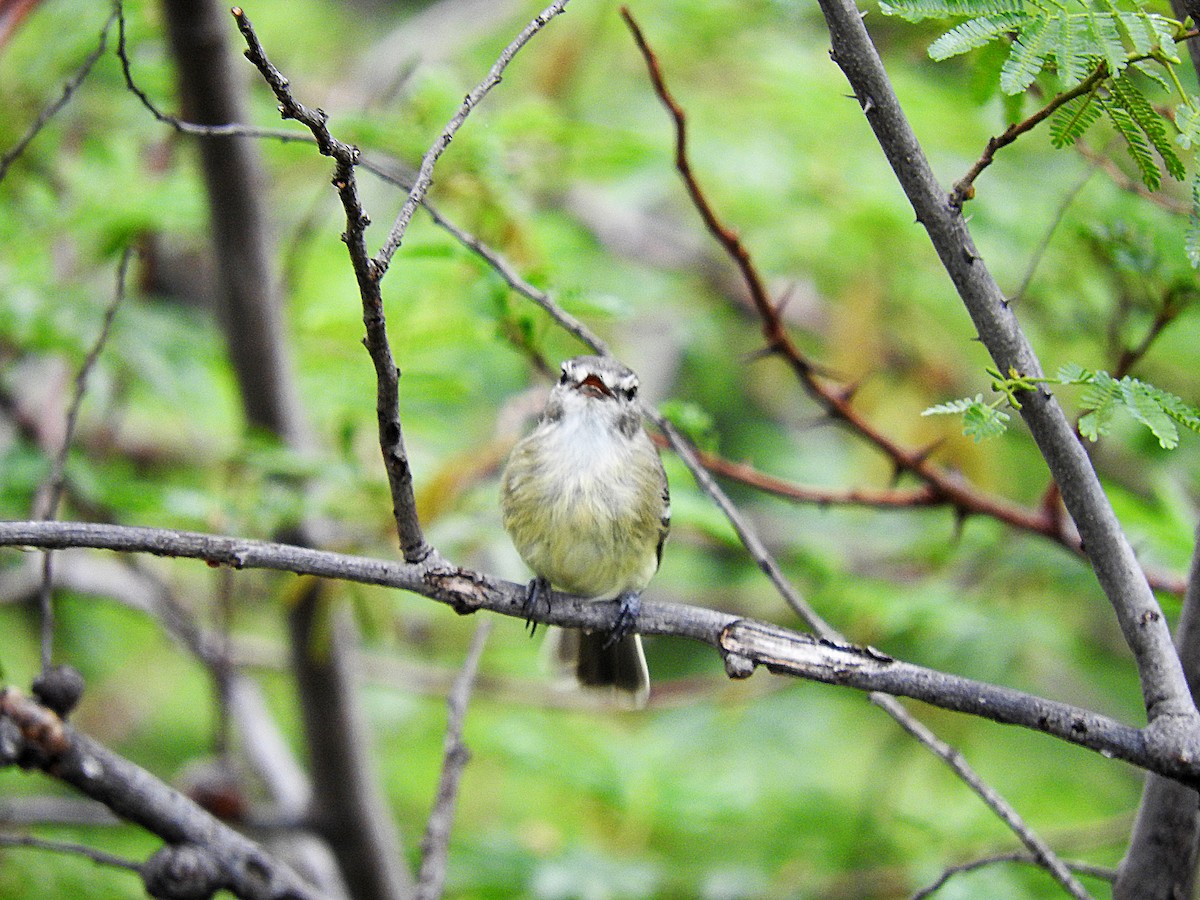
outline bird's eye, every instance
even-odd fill
[[[638,387],[636,384],[634,384],[627,387],[624,392],[627,398],[631,400],[637,397]]]
[[[560,384],[565,384],[568,380],[569,376],[566,367],[563,367],[561,375],[559,381]]]

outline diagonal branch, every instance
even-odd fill
[[[501,80],[504,70],[520,50],[555,17],[562,13],[569,0],[556,0],[532,20],[504,49],[483,80],[466,96],[459,108],[424,156],[408,197],[398,215],[383,245],[372,261],[380,279],[386,271],[394,254],[401,244],[411,219],[431,185],[434,166],[470,113]]]
[[[1043,107],[1022,121],[1011,124],[999,136],[990,137],[980,157],[954,186],[950,199],[951,204],[960,208],[966,201],[974,198],[974,182],[983,171],[994,162],[996,152],[1009,145],[1044,121],[1065,104],[1076,98],[1093,92],[1109,75],[1107,64],[1100,62],[1091,74],[1076,86],[1058,95]]]
[[[1134,654],[1150,728],[1163,731],[1180,755],[1200,756],[1200,716],[1194,706],[1164,617],[1083,447],[1053,395],[1043,389],[1024,393],[1021,413],[1061,492],[1062,499],[1077,528],[1097,579],[1112,605],[1126,641]],[[831,37],[833,58],[844,72],[888,160],[971,317],[998,370],[1040,377],[1041,365],[1004,296],[977,251],[961,212],[939,185],[892,88],[886,72],[853,0],[819,0]]]
[[[109,32],[118,12],[114,11],[109,17],[102,28],[97,46],[91,51],[77,70],[64,84],[60,96],[44,107],[15,145],[0,155],[0,182],[4,179],[9,169],[46,125],[71,99],[106,50]]]
[[[720,221],[691,165],[687,150],[686,114],[667,87],[658,59],[626,7],[621,12],[644,57],[654,88],[676,125],[675,165],[707,229],[736,264],[762,323],[767,350],[782,357],[792,369],[807,393],[831,418],[842,423],[888,457],[897,472],[907,472],[925,484],[930,495],[926,505],[949,505],[962,519],[975,514],[990,517],[1017,529],[1048,538],[1079,556],[1084,556],[1081,539],[1052,505],[1031,510],[978,489],[957,474],[931,461],[928,449],[907,448],[869,421],[853,404],[853,390],[821,377],[819,366],[807,358],[788,333],[783,318],[749,252],[734,229]],[[1183,591],[1181,579],[1156,573],[1155,586],[1177,594]]]
[[[152,883],[162,887],[173,874],[203,873],[208,891],[186,896],[210,896],[222,887],[247,900],[306,900],[318,896],[290,868],[269,856],[255,843],[207,813],[194,802],[140,768],[67,724],[46,708],[12,688],[0,688],[0,765],[20,764],[23,768],[38,769],[65,783],[164,840],[167,845],[140,869],[150,891]],[[188,864],[181,870],[171,862],[184,862]],[[155,896],[185,896],[157,892]]]
[[[656,56],[627,7],[620,10],[646,62],[655,90],[675,121],[676,137],[675,163],[706,226],[739,267],[760,316],[769,351],[782,354],[811,394],[824,404],[831,413],[838,412],[863,435],[878,434],[872,440],[898,461],[903,457],[892,440],[870,428],[850,406],[850,391],[831,391],[817,375],[814,367],[791,341],[779,312],[741,239],[717,217],[692,170],[686,147],[686,116],[669,91]],[[886,691],[872,693],[870,698],[916,739],[946,762],[971,790],[1008,825],[1045,868],[1076,898],[1088,898],[1087,892],[1044,840],[1030,829],[1013,807],[973,770],[958,752],[934,735]],[[697,464],[688,464],[708,494],[722,508],[745,545],[780,592],[818,635],[827,640],[843,640],[839,634],[804,602],[764,548],[754,532],[711,478]],[[678,453],[686,459],[695,455],[674,428],[659,417],[659,424]],[[924,452],[913,460],[919,467],[929,467]]]

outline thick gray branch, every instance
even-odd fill
[[[1157,898],[1192,897],[1200,832],[1200,796],[1195,789],[1148,772],[1128,851],[1121,864],[1113,896],[1119,900],[1139,900]],[[1194,697],[1200,685],[1200,530],[1198,528],[1187,590],[1177,628],[1176,641]]]
[[[1065,505],[1075,523],[1098,580],[1113,607],[1124,636],[1135,657],[1151,728],[1161,728],[1177,746],[1179,757],[1200,757],[1200,718],[1194,708],[1166,622],[1086,454],[1062,410],[1049,392],[1040,390],[1021,394],[1022,414],[1060,490]],[[1040,376],[1041,365],[1001,291],[977,251],[962,214],[939,184],[900,106],[859,11],[851,0],[819,0],[831,34],[833,60],[842,68],[888,160],[974,322],[980,338],[1000,371]]]

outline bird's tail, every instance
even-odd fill
[[[610,635],[603,632],[589,632],[576,629],[552,629],[549,637],[551,661],[556,679],[599,695],[617,705],[631,709],[640,709],[646,706],[649,695],[649,674],[639,634],[630,634],[610,644]]]

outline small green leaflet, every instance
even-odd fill
[[[1067,364],[1060,368],[1055,378],[1039,379],[1040,383],[1085,387],[1078,402],[1083,413],[1078,422],[1079,434],[1092,441],[1109,432],[1118,413],[1123,412],[1148,428],[1164,449],[1174,449],[1179,444],[1179,425],[1200,434],[1200,410],[1188,404],[1178,396],[1129,376],[1118,379],[1103,371],[1093,372],[1075,364]],[[963,433],[978,442],[1004,433],[1011,416],[992,405],[984,402],[982,394],[940,404],[924,410],[922,415],[962,415]],[[1017,379],[1008,379],[1007,386],[1023,389]]]
[[[939,415],[943,414],[956,415],[961,414],[963,418],[963,434],[973,438],[977,444],[987,438],[999,436],[1005,432],[1010,415],[983,402],[982,395],[977,395],[973,398],[965,398],[934,406],[922,411],[921,416]]]

